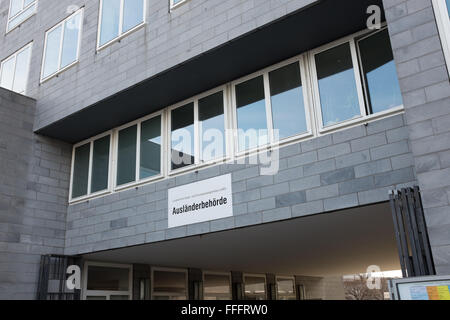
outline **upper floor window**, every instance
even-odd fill
[[[145,17],[145,0],[100,0],[100,7],[99,29],[98,44],[98,49],[133,30],[144,23]]]
[[[310,122],[304,92],[304,86],[303,57],[283,66],[277,66],[259,75],[239,81],[233,86],[236,110],[236,126],[238,130],[237,145],[238,152],[249,150],[271,143],[301,135],[310,134]]]
[[[18,93],[21,94],[25,94],[27,86],[30,65],[32,46],[32,42],[26,46],[15,53],[1,62],[0,69],[0,86]]]
[[[80,48],[83,13],[83,9],[80,9],[64,20],[46,32],[45,38],[44,53],[41,76],[41,82],[75,64],[78,60]]]
[[[191,165],[211,162],[223,158],[226,154],[227,145],[226,142],[226,128],[225,95],[223,89],[212,94],[208,93],[191,101],[172,108],[170,113],[171,137],[171,170],[180,169]]]
[[[388,32],[386,28],[371,34],[354,38],[313,51],[311,60],[313,75],[313,84],[316,100],[320,106],[317,110],[319,114],[319,130],[331,129],[354,120],[373,114],[379,114],[398,107],[402,107],[402,98]]]
[[[450,75],[450,18],[449,20],[450,12],[450,0],[433,0],[433,5],[438,26],[442,44],[445,57],[447,64],[447,68]]]
[[[36,12],[37,8],[37,0],[10,0],[9,15],[8,14],[7,32],[8,32],[20,25],[23,22],[30,17]]]
[[[170,8],[173,9],[179,5],[187,1],[188,0],[170,0]]]

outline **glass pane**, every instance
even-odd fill
[[[129,287],[129,269],[125,268],[108,267],[96,266],[88,266],[88,277],[87,290],[115,291],[128,291]]]
[[[91,184],[91,194],[108,188],[109,164],[110,142],[110,137],[109,135],[95,141],[93,147],[93,158]]]
[[[119,132],[118,153],[117,178],[117,186],[132,182],[136,181],[136,168],[137,136],[137,126],[135,125],[128,128],[124,129]]]
[[[230,276],[226,275],[206,274],[204,276],[204,300],[231,300]]]
[[[16,14],[22,10],[22,0],[12,0],[11,3],[10,13],[9,16],[10,18],[16,15]]]
[[[10,20],[8,26],[8,30],[10,30],[17,26],[27,19],[28,18],[35,13],[36,9],[36,4],[35,4],[33,5],[32,5],[27,9],[18,14],[14,18]]]
[[[123,28],[123,32],[125,32],[129,30],[143,22],[144,1],[142,0],[124,0],[124,5]]]
[[[271,97],[273,125],[273,128],[279,132],[279,138],[282,139],[301,133],[305,133],[307,129],[303,93],[299,64],[297,62],[292,64],[271,72],[269,74]]]
[[[107,296],[86,296],[86,300],[107,300],[106,297]]]
[[[277,286],[278,300],[295,300],[296,298],[295,290],[294,281],[293,279],[278,279],[277,282]]]
[[[129,300],[129,296],[127,295],[111,295],[110,298],[110,300]]]
[[[185,0],[173,0],[173,5],[175,5],[182,2],[183,1]]]
[[[387,29],[360,41],[359,43],[362,65],[368,93],[369,103],[372,113],[376,113],[385,110],[402,105],[402,98],[397,75],[396,68]]]
[[[450,16],[450,0],[446,0],[447,12],[448,10],[449,18]]]
[[[352,60],[349,42],[316,55],[315,58],[316,62],[318,79],[323,121],[323,126],[328,126],[360,116],[360,109]]]
[[[115,38],[119,35],[120,6],[120,0],[103,0],[102,5],[101,25],[100,30],[100,46],[110,41]]]
[[[81,12],[71,18],[65,23],[64,40],[63,40],[61,68],[63,68],[69,65],[77,60],[77,55],[79,36],[80,32],[81,20]]]
[[[29,47],[21,52],[17,55],[15,75],[14,80],[13,91],[23,94],[25,92],[29,71],[29,66],[31,47]]]
[[[186,283],[186,273],[182,272],[160,271],[155,270],[153,276],[154,274],[153,283],[153,293],[160,297],[158,299],[168,299],[175,300],[186,299],[187,292]]]
[[[1,87],[5,88],[9,90],[12,90],[14,79],[14,72],[15,56],[9,59],[2,64],[1,69],[1,76],[0,83]]]
[[[199,121],[201,140],[201,160],[206,162],[215,159],[223,157],[225,153],[225,124],[223,98],[223,92],[219,92],[199,100]]]
[[[172,170],[177,169],[191,165],[195,163],[194,144],[194,104],[191,103],[171,111],[171,121],[172,131],[171,135],[172,157]]]
[[[262,300],[266,299],[265,279],[264,277],[246,276],[244,282],[245,280],[245,298],[248,300]]]
[[[146,121],[141,124],[141,134],[140,157],[140,179],[143,179],[157,175],[159,175],[161,170],[161,147],[162,143],[161,138],[161,115]]]
[[[87,194],[88,184],[89,167],[90,149],[90,143],[88,143],[75,149],[74,163],[73,174],[72,197],[73,198],[79,197]]]
[[[30,4],[36,1],[37,0],[24,0],[24,7],[26,7]]]
[[[268,143],[267,126],[263,77],[261,76],[248,81],[247,81],[236,86],[237,118],[237,125],[239,132],[239,151],[241,151],[257,147]]]
[[[43,78],[47,77],[58,71],[59,67],[58,65],[59,61],[59,56],[60,46],[62,27],[61,25],[55,29],[48,33],[46,46],[45,57],[44,63]]]

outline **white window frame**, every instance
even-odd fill
[[[26,21],[36,14],[37,12],[38,4],[38,0],[35,0],[31,3],[25,7],[24,6],[24,0],[22,0],[22,9],[17,13],[13,16],[11,16],[12,0],[9,1],[8,17],[7,21],[6,34],[19,27]],[[10,29],[9,24],[10,26],[10,21],[22,14],[27,10],[33,6],[35,6],[34,12],[27,17],[17,25]]]
[[[228,87],[225,85],[213,89],[176,104],[168,108],[168,126],[167,131],[168,143],[167,147],[168,161],[168,174],[169,176],[181,173],[198,169],[210,165],[222,163],[230,159],[230,153],[231,149],[230,142],[230,130],[231,126],[230,121],[229,100]],[[200,151],[201,142],[199,122],[199,118],[198,103],[201,99],[222,91],[223,92],[224,106],[224,123],[225,135],[224,156],[204,162],[200,162],[201,149]],[[194,103],[194,158],[195,162],[193,164],[177,169],[172,169],[171,155],[172,141],[172,126],[171,122],[172,116],[172,111],[190,103]]]
[[[267,278],[268,277],[264,274],[260,274],[244,273],[243,276],[243,283],[244,299],[246,299],[246,295],[245,291],[246,281],[245,282],[246,277],[253,277],[264,278],[264,286],[265,296],[263,300],[267,300],[268,298]]]
[[[24,51],[28,49],[30,49],[30,51],[28,61],[28,72],[25,83],[25,88],[23,92],[19,92],[17,93],[25,95],[27,91],[29,76],[31,65],[31,60],[33,48],[33,42],[31,42],[26,45],[20,49],[3,60],[1,61],[0,66],[0,80],[1,78],[4,64],[8,61],[12,59],[14,59],[14,65],[13,84],[11,90],[12,91],[13,91],[15,79],[16,79],[17,56]]]
[[[275,277],[276,287],[276,300],[280,299],[279,298],[278,287],[278,280],[292,280],[293,282],[294,288],[293,286],[294,291],[293,293],[295,297],[295,299],[298,299],[296,289],[295,277],[293,276],[277,276]]]
[[[84,7],[82,7],[51,28],[45,33],[44,46],[43,57],[41,67],[41,73],[40,82],[41,84],[46,81],[54,77],[56,77],[60,74],[73,66],[79,62],[79,59],[81,47],[81,43],[83,27],[84,11]],[[65,25],[67,21],[74,17],[80,13],[80,21],[78,38],[77,43],[77,48],[76,59],[71,63],[65,67],[61,68],[62,56],[63,47],[65,32]],[[59,46],[58,65],[57,70],[53,73],[44,78],[45,61],[47,52],[48,36],[52,31],[56,29],[61,26],[62,30],[61,31]]]
[[[206,300],[204,299],[205,295],[204,288],[205,279],[205,275],[212,275],[227,276],[229,281],[229,288],[230,300],[233,300],[232,283],[231,272],[225,272],[207,271],[203,271],[202,274],[203,292],[203,300]]]
[[[314,108],[317,115],[315,120],[318,131],[318,136],[333,132],[342,129],[348,128],[366,122],[371,121],[402,112],[404,108],[403,104],[399,106],[380,112],[373,114],[368,113],[368,102],[366,99],[367,95],[365,91],[365,82],[362,75],[362,67],[360,53],[357,47],[357,41],[360,41],[384,30],[384,28],[373,32],[369,32],[365,30],[359,32],[335,41],[313,50],[309,52],[310,74],[310,78],[313,94]],[[338,123],[328,126],[323,125],[322,109],[319,89],[317,72],[315,60],[316,55],[328,50],[344,44],[349,42],[354,72],[360,110],[360,115],[354,118],[342,121]]]
[[[83,278],[82,300],[86,300],[87,296],[91,296],[106,297],[106,300],[110,300],[110,296],[121,296],[128,295],[130,300],[132,300],[132,296],[133,290],[132,286],[133,284],[133,268],[131,264],[127,264],[107,263],[101,262],[87,261],[84,263]],[[128,291],[114,291],[92,290],[87,290],[88,276],[88,270],[89,266],[94,266],[115,268],[128,269],[129,271],[129,278]]]
[[[155,295],[156,296],[161,296],[170,295],[169,293],[165,294],[166,293],[154,293],[154,272],[157,271],[169,272],[178,273],[183,273],[185,274],[185,278],[186,294],[185,296],[186,300],[189,300],[189,288],[188,271],[187,269],[179,268],[156,267],[155,267],[151,267],[151,290],[150,294],[151,300],[154,300]]]
[[[147,116],[126,124],[113,130],[115,139],[114,140],[114,148],[113,165],[114,171],[113,180],[114,190],[119,191],[161,179],[165,174],[165,147],[166,143],[165,130],[165,122],[163,109]],[[161,166],[160,170],[160,174],[150,177],[144,179],[140,179],[140,154],[141,132],[141,127],[142,123],[158,116],[162,117],[161,118],[161,147],[160,162]],[[131,127],[136,125],[137,127],[136,164],[135,181],[130,182],[122,185],[117,185],[117,176],[118,154],[119,132],[123,130]]]
[[[275,144],[283,145],[293,141],[313,136],[313,123],[312,119],[313,111],[311,110],[310,91],[305,60],[305,55],[302,54],[271,66],[262,70],[246,76],[231,83],[232,97],[233,123],[233,127],[236,131],[234,137],[234,151],[237,156],[240,157],[252,154],[263,149],[272,147]],[[269,73],[294,63],[299,63],[302,85],[303,96],[304,102],[305,116],[307,131],[296,135],[275,141],[273,130],[272,105],[270,90],[270,84]],[[265,101],[266,123],[269,136],[269,141],[267,144],[241,151],[239,151],[239,138],[237,133],[238,127],[237,105],[236,86],[247,81],[248,81],[261,76],[263,76]]]
[[[142,22],[137,25],[129,30],[123,33],[124,6],[124,0],[119,0],[121,1],[120,5],[119,26],[118,35],[114,38],[104,44],[100,44],[101,36],[102,17],[103,9],[103,1],[105,0],[100,0],[99,11],[98,23],[97,34],[97,52],[109,46],[114,43],[119,41],[130,34],[143,27],[146,23],[147,4],[148,0],[143,0],[143,18]]]
[[[77,202],[81,201],[95,197],[104,195],[110,193],[111,189],[112,180],[112,174],[113,168],[111,167],[112,163],[111,159],[113,155],[113,131],[111,130],[104,133],[98,135],[94,137],[83,141],[74,145],[72,150],[71,173],[69,191],[69,202]],[[108,185],[107,189],[92,193],[91,192],[92,164],[93,166],[93,154],[94,142],[99,139],[106,137],[106,136],[110,136],[109,160],[108,177]],[[72,197],[74,172],[75,158],[75,152],[76,148],[90,143],[89,163],[88,180],[87,193],[86,195],[74,198]]]
[[[177,3],[173,3],[175,2],[174,0],[170,0],[170,11],[174,10],[184,4],[188,2],[188,0],[182,0]]]
[[[434,10],[439,31],[442,45],[449,75],[450,77],[450,19],[448,15],[448,10],[447,5],[445,0],[432,0]]]

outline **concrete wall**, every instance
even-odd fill
[[[0,61],[29,42],[34,40],[31,68],[27,95],[37,99],[36,129],[62,118],[128,87],[254,29],[312,3],[317,0],[288,0],[284,1],[270,0],[191,0],[169,13],[169,0],[147,0],[147,23],[144,27],[103,50],[96,53],[97,32],[99,9],[99,0],[65,0],[51,1],[39,0],[38,13],[19,28],[14,30],[3,37],[0,49]],[[59,76],[39,85],[45,31],[68,16],[67,9],[69,5],[85,6],[85,14],[79,63]],[[1,1],[0,6],[0,32],[6,29],[9,1]]]
[[[406,111],[406,121],[419,184],[422,191],[423,202],[435,264],[438,274],[450,274],[450,90],[449,75],[446,66],[433,10],[431,0],[384,0],[384,4],[396,62]]]
[[[401,114],[346,130],[282,148],[280,152],[280,171],[275,176],[261,176],[258,165],[248,165],[224,164],[174,177],[158,182],[69,206],[67,218],[66,254],[76,254],[153,242],[201,234],[325,212],[388,200],[388,191],[394,188],[412,184],[416,181],[408,139],[408,131],[404,124],[404,116]],[[205,179],[232,172],[234,216],[226,219],[168,229],[167,197],[169,188]]]
[[[35,101],[31,99],[0,88],[0,299],[33,299],[36,295],[40,258],[41,254],[62,254],[64,250],[68,187],[71,147],[65,144],[34,135],[32,131],[35,109]]]

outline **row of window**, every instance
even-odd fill
[[[83,298],[87,300],[130,300],[132,297],[132,265],[115,265],[100,263],[87,262],[86,265],[85,281],[83,293]],[[152,268],[151,285],[151,298],[154,300],[188,300],[188,274],[186,269]],[[231,273],[203,272],[202,290],[204,300],[232,300]],[[266,280],[266,275],[243,274],[245,300],[268,300]],[[280,277],[276,276],[276,296],[277,300],[296,300],[296,290],[294,277]],[[145,300],[148,283],[143,278],[137,291],[141,300]]]
[[[44,50],[40,81],[44,81],[65,70],[78,62],[81,44],[81,36],[83,21],[83,7],[53,27],[45,33]],[[97,45],[98,50],[104,47],[143,25],[145,21],[146,11],[146,0],[100,0],[100,8]],[[0,66],[0,86],[21,94],[25,94],[30,65],[32,42],[3,61]],[[37,12],[37,0],[11,0],[8,19],[7,32],[18,26]],[[177,6],[187,0],[171,0],[171,7]]]
[[[188,100],[74,146],[73,159],[71,201],[107,192],[116,191],[134,185],[245,154],[264,146],[290,142],[302,138],[306,138],[401,110],[402,101],[387,28],[373,33],[363,32],[294,58]]]

